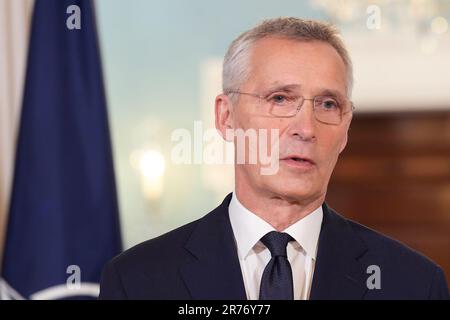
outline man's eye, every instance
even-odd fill
[[[270,97],[269,100],[270,101],[277,104],[281,104],[285,103],[289,101],[289,98],[285,96],[280,94],[277,94]]]
[[[323,99],[325,100],[321,100],[319,104],[321,108],[328,111],[337,110],[339,107],[337,102],[333,99]]]

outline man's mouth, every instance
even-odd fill
[[[290,155],[286,157],[284,157],[280,160],[289,166],[301,169],[310,169],[315,166],[315,162],[311,159],[310,158],[299,155]]]
[[[281,159],[282,160],[290,160],[298,162],[308,162],[312,164],[315,164],[314,161],[307,157],[302,156],[298,155],[290,155]]]

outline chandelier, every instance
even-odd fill
[[[441,35],[447,32],[449,28],[448,22],[450,15],[450,0],[343,0],[311,0],[312,5],[316,8],[325,13],[332,22],[343,27],[364,26],[368,29],[381,29],[384,31],[402,30],[413,31],[418,34],[424,36],[431,34]]]

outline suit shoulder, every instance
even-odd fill
[[[351,227],[367,246],[370,251],[382,257],[384,261],[389,261],[393,263],[400,263],[405,266],[408,265],[413,268],[414,266],[427,273],[431,272],[434,273],[439,266],[430,259],[421,253],[397,240],[390,237],[352,220],[346,218],[346,220]]]
[[[201,219],[198,219],[168,232],[155,238],[140,243],[128,249],[112,259],[110,263],[115,264],[119,270],[125,268],[127,269],[145,267],[149,263],[153,269],[159,264],[167,264],[167,262],[174,261],[174,257],[181,258],[182,254],[185,254],[184,245]]]
[[[361,262],[367,266],[375,265],[379,267],[384,295],[379,297],[386,299],[392,298],[399,299],[449,299],[449,294],[445,275],[441,267],[421,253],[396,240],[358,223],[350,220],[346,219],[348,224],[365,244],[368,250],[366,254],[361,258]],[[377,294],[372,292],[374,298]]]
[[[109,262],[104,268],[101,287],[101,297],[108,299],[124,299],[125,297],[135,299],[159,299],[162,297],[182,299],[186,298],[183,285],[177,275],[181,263],[183,263],[189,256],[188,250],[184,250],[184,245],[187,240],[195,228],[199,220],[196,220],[153,239],[140,243],[118,255]]]

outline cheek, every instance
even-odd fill
[[[272,145],[282,136],[286,123],[279,120],[283,120],[254,114],[242,113],[236,115],[235,120],[235,129],[241,129],[245,131],[253,131],[256,137],[256,142],[254,145],[258,147],[264,147],[265,153],[271,154],[272,150]],[[280,148],[278,146],[277,150]]]
[[[333,167],[336,162],[341,150],[343,144],[345,140],[345,133],[341,130],[330,130],[326,132],[325,131],[322,135],[318,135],[318,149],[320,154],[320,158],[326,163]]]

